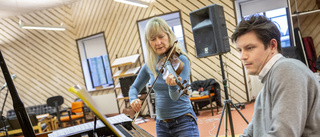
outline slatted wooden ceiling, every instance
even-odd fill
[[[143,8],[116,2],[112,0],[83,0],[71,5],[25,14],[0,20],[0,48],[4,55],[11,73],[17,74],[18,77],[15,82],[19,94],[26,106],[30,106],[40,104],[45,104],[46,98],[56,95],[62,95],[65,99],[65,106],[68,106],[77,97],[67,91],[67,88],[77,83],[84,87],[84,82],[75,40],[84,37],[100,32],[104,31],[109,57],[111,62],[115,61],[116,56],[121,57],[136,54],[138,51],[142,56],[142,51],[138,32],[137,21],[143,19],[153,16],[175,11],[180,11],[185,39],[187,49],[192,61],[192,67],[191,71],[193,80],[202,80],[213,78],[220,83],[222,96],[224,99],[224,92],[221,73],[219,57],[215,56],[204,58],[197,58],[196,56],[192,30],[189,15],[190,12],[212,4],[218,4],[223,6],[229,35],[231,35],[236,25],[233,2],[228,0],[154,0],[148,8]],[[222,56],[224,61],[229,91],[234,103],[247,101],[243,71],[238,56],[233,44],[230,42],[232,51]],[[62,21],[67,28],[66,31],[23,30],[18,27],[18,22],[20,18],[24,23],[59,25]],[[90,93],[94,96],[113,92],[113,90],[101,90]],[[6,105],[5,110],[12,109],[12,102],[10,96]],[[120,109],[124,108],[124,104],[121,100]],[[111,72],[115,73],[118,68],[114,68]],[[4,91],[1,94],[1,101],[4,97]],[[4,84],[4,79],[1,77],[0,82]],[[140,58],[143,63],[143,56]],[[130,67],[139,65],[140,64],[136,64]],[[119,81],[115,79],[116,84]]]

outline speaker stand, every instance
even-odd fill
[[[231,131],[232,137],[235,137],[233,123],[232,119],[231,110],[230,106],[233,105],[233,106],[245,121],[248,125],[248,122],[238,109],[232,102],[229,98],[227,87],[227,81],[225,77],[224,70],[223,62],[222,60],[222,56],[223,55],[219,54],[220,63],[221,67],[221,71],[223,80],[223,84],[225,93],[225,98],[223,108],[221,115],[221,116],[218,128],[216,135],[216,137],[218,137],[219,132],[222,120],[223,120],[223,116],[225,111],[227,111],[226,118],[226,132],[228,127],[227,124],[228,118],[229,120]],[[227,134],[226,135],[227,137]]]

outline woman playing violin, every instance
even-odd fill
[[[161,76],[157,79],[153,89],[155,93],[156,117],[156,129],[158,137],[162,137],[179,136],[179,137],[186,136],[199,136],[198,126],[196,120],[196,116],[191,105],[190,101],[188,96],[179,91],[179,88],[176,82],[176,78],[171,74],[166,77]],[[145,42],[147,46],[147,62],[142,67],[136,79],[129,90],[129,94],[130,104],[134,111],[140,111],[142,101],[137,98],[138,94],[145,86],[148,82],[153,83],[158,74],[160,69],[157,64],[162,63],[158,61],[167,55],[167,53],[174,44],[177,39],[170,27],[162,18],[156,17],[150,20],[146,25],[145,32]],[[186,80],[189,84],[190,70],[190,63],[187,54],[181,50],[181,46],[180,42],[178,42],[175,49],[179,54],[178,58],[182,61],[184,65],[183,69],[178,77],[179,81]]]

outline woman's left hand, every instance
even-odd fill
[[[170,73],[166,79],[166,82],[168,85],[173,86],[177,85],[176,80],[176,78],[171,74]],[[180,81],[183,79],[180,77],[178,77],[179,81]]]

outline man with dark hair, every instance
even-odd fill
[[[254,15],[246,19],[245,19],[240,22],[231,38],[233,42],[235,42],[240,55],[240,59],[249,75],[258,75],[260,80],[264,85],[256,99],[254,112],[252,120],[244,131],[242,137],[262,137],[266,136],[283,137],[320,137],[320,100],[319,95],[320,91],[319,82],[314,76],[313,72],[300,61],[283,57],[281,53],[280,37],[280,33],[276,26],[272,21],[261,15]]]

